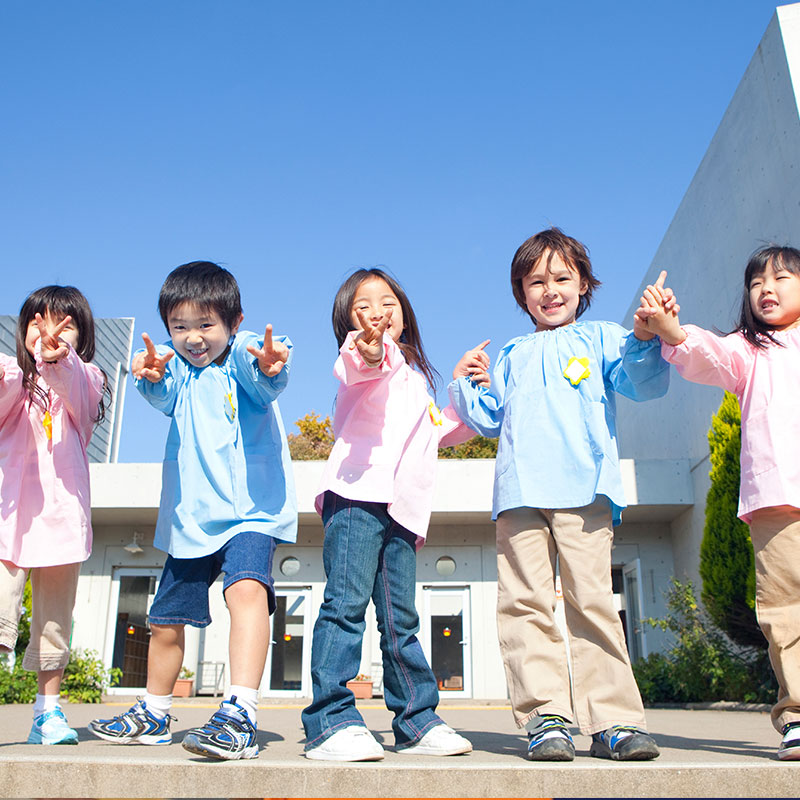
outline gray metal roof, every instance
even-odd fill
[[[96,334],[96,353],[94,361],[107,375],[113,398],[112,403],[107,407],[105,419],[95,430],[88,449],[89,460],[93,462],[112,462],[117,460],[123,413],[125,389],[131,354],[134,323],[134,318],[95,318]],[[16,351],[15,336],[17,316],[0,315],[0,352],[14,356]]]

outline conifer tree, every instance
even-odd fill
[[[738,402],[733,394],[726,392],[717,414],[712,417],[712,424],[708,434],[711,466],[711,483],[706,502],[704,534],[700,551],[700,574],[703,582],[702,599],[711,619],[735,641],[744,646],[766,647],[766,642],[758,626],[755,614],[755,580],[754,559],[748,526],[737,518],[740,475],[741,419]]]

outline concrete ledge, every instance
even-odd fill
[[[0,706],[0,794],[4,797],[70,798],[299,797],[796,797],[800,763],[779,762],[775,755],[780,738],[764,712],[648,709],[648,725],[663,751],[659,760],[646,763],[618,763],[589,758],[590,737],[576,735],[577,759],[567,764],[530,763],[524,757],[526,738],[514,726],[506,704],[465,705],[452,700],[439,706],[441,717],[473,741],[474,753],[445,759],[394,753],[390,714],[375,700],[358,704],[366,722],[386,749],[385,761],[368,763],[324,763],[304,759],[300,711],[304,702],[262,705],[259,711],[260,758],[244,762],[210,762],[185,752],[179,744],[186,730],[206,721],[217,704],[205,699],[173,706],[173,745],[166,747],[118,746],[95,739],[85,727],[91,718],[119,715],[130,705],[127,699],[116,704],[66,706],[65,712],[82,739],[77,747],[45,747],[24,745],[30,725],[30,706]]]

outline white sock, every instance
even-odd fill
[[[258,689],[251,688],[239,685],[231,685],[226,702],[230,702],[232,697],[236,696],[236,702],[245,709],[253,725],[257,727],[256,719],[257,715]]]
[[[54,710],[56,708],[60,707],[60,695],[56,694],[52,695],[43,695],[37,693],[34,704],[33,711],[34,716],[38,716],[46,712]]]
[[[144,702],[147,709],[156,719],[163,719],[170,713],[173,698],[172,694],[164,695],[156,695],[146,692]]]

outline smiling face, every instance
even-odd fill
[[[386,281],[379,277],[365,279],[357,288],[351,310],[351,320],[355,330],[361,330],[361,324],[355,310],[360,310],[373,325],[377,324],[388,310],[392,310],[391,320],[386,330],[395,342],[399,341],[404,329],[404,322],[402,308],[399,300]]]
[[[546,251],[521,282],[527,310],[535,320],[537,331],[548,330],[566,325],[575,321],[580,298],[588,291],[586,281],[582,280],[575,269],[563,261],[557,252]]]
[[[36,343],[40,337],[39,331],[35,318],[29,322],[25,339],[25,345],[26,349],[31,356],[34,356]],[[72,320],[59,335],[60,339],[70,344],[76,351],[78,347],[79,330],[74,320]],[[48,326],[53,327],[60,323],[65,317],[55,318],[47,311],[43,316]]]
[[[757,319],[774,330],[783,330],[800,325],[800,276],[780,267],[776,271],[773,259],[767,264],[762,274],[753,276],[749,288],[750,303],[753,314]]]
[[[237,333],[242,317],[230,330],[217,312],[212,309],[205,309],[191,302],[184,302],[172,309],[167,316],[167,327],[175,350],[193,366],[201,368],[218,361],[222,355],[226,352],[231,335]]]

